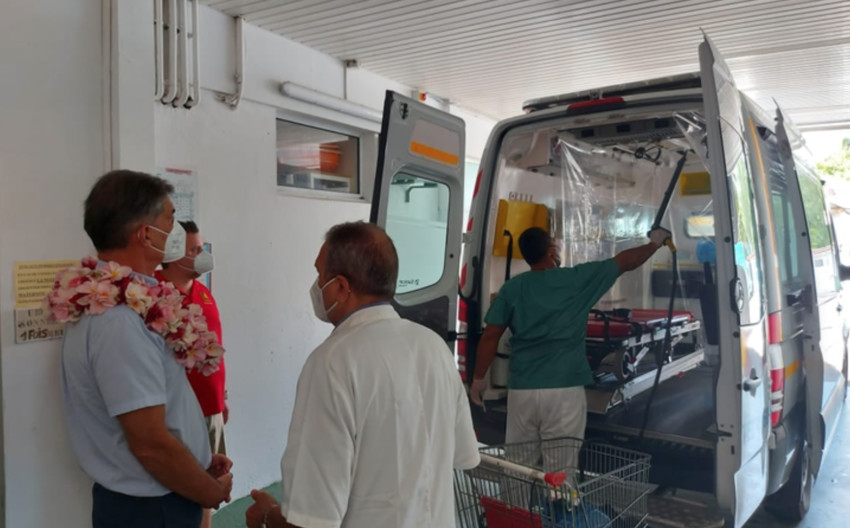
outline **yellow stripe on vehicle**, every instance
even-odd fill
[[[446,164],[454,166],[458,165],[459,158],[458,155],[415,141],[411,141],[410,146],[410,151],[415,154]]]
[[[774,258],[779,259],[778,253],[779,249],[776,238],[776,229],[774,223],[773,211],[769,191],[767,179],[767,171],[764,164],[760,147],[759,140],[755,125],[752,119],[748,119],[748,123],[755,151],[755,156],[759,169],[759,175],[762,182],[761,190],[767,211],[766,217],[768,224],[768,232],[771,239],[774,254]],[[779,273],[773,273],[775,291],[781,291]]]
[[[785,375],[786,379],[790,377],[799,370],[800,366],[800,361],[795,359],[792,363],[785,367]]]

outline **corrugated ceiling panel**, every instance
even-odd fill
[[[357,59],[363,68],[405,84],[450,99],[468,109],[499,118],[518,114],[525,99],[698,70],[696,49],[701,39],[700,28],[709,33],[728,59],[740,87],[764,104],[776,97],[799,123],[850,119],[850,1],[846,0],[616,0],[559,1],[555,0],[361,0],[207,0],[205,4],[233,16],[242,15],[247,21],[340,59]]]

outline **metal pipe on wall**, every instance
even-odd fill
[[[236,86],[236,92],[232,94],[221,94],[219,98],[233,109],[236,109],[244,93],[244,67],[245,61],[244,28],[244,19],[241,17],[236,17],[235,21],[236,63],[236,72],[235,76]]]
[[[193,75],[192,92],[188,100],[184,106],[187,108],[191,108],[198,104],[200,97],[200,75],[199,71],[200,67],[199,48],[199,27],[198,6],[199,0],[190,0],[192,3],[192,47]]]
[[[165,105],[171,103],[177,95],[177,47],[177,0],[168,0],[169,4],[168,36],[169,50],[167,61],[167,75],[165,78],[165,93],[162,98],[162,101]]]
[[[154,39],[155,61],[155,91],[154,100],[161,100],[164,94],[164,74],[163,63],[164,59],[163,40],[164,25],[163,14],[163,0],[154,0]]]
[[[178,6],[177,27],[178,49],[178,85],[177,95],[172,103],[174,107],[181,107],[185,105],[190,96],[190,92],[188,74],[189,69],[188,60],[188,30],[186,20],[187,0],[177,0],[179,4]]]

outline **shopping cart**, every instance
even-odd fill
[[[457,510],[457,526],[463,528],[639,528],[645,526],[648,500],[650,455],[602,443],[588,442],[573,438],[560,438],[538,442],[529,442],[487,447],[481,450],[481,464],[474,469],[455,471],[455,495]]]

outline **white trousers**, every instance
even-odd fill
[[[512,455],[515,460],[526,465],[537,466],[541,464],[545,471],[560,471],[571,468],[576,468],[578,463],[578,449],[541,450],[540,441],[565,437],[584,438],[587,416],[587,402],[584,386],[564,388],[524,390],[510,390],[508,396],[506,442],[510,444],[521,442],[531,442]]]

